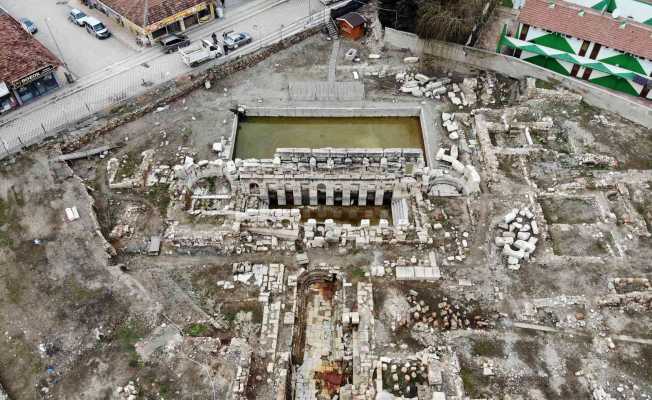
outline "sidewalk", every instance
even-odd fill
[[[144,92],[151,87],[192,71],[184,64],[177,53],[166,55],[156,48],[151,48],[106,69],[101,76],[84,77],[74,84],[42,102],[11,116],[17,118],[0,127],[0,157],[40,140],[48,133],[54,131],[60,127],[90,115],[117,102]],[[221,62],[237,57],[241,54],[256,50],[262,41],[268,46],[270,38],[276,41],[305,29],[304,21],[292,23],[308,16],[308,0],[266,0],[254,3],[254,7],[241,6],[224,19],[200,27],[188,34],[192,40],[208,38],[213,31],[220,32],[224,30],[248,31],[254,36],[254,42],[216,61]],[[322,18],[323,13],[317,13],[316,19]]]

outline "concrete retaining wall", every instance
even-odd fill
[[[386,28],[384,39],[386,45],[403,49],[408,49],[418,56],[426,54],[473,66],[479,69],[490,70],[517,79],[532,77],[550,82],[557,83],[567,89],[582,95],[585,102],[593,106],[615,112],[632,121],[648,127],[652,125],[652,103],[644,100],[604,89],[599,86],[587,83],[581,80],[563,75],[516,58],[493,52],[446,42],[419,39],[416,35],[409,33]]]
[[[435,117],[432,110],[428,107],[422,107],[420,110],[420,121],[426,161],[427,165],[432,166],[436,165],[434,157],[438,149],[441,142],[440,137],[442,133],[438,123],[438,118]]]
[[[247,107],[246,116],[288,117],[413,117],[420,116],[421,106],[415,106],[386,105],[388,106],[352,107],[298,107],[294,106],[282,107]]]
[[[234,155],[235,149],[237,130],[238,130],[239,118],[237,114],[234,114],[233,117],[232,127],[230,136],[229,141],[229,155],[227,159],[232,160]]]

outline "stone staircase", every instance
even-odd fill
[[[327,22],[326,26],[330,38],[334,40],[338,39],[339,35],[337,27],[334,20],[331,17]]]

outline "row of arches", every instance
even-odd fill
[[[282,185],[262,185],[257,182],[250,182],[244,187],[248,194],[259,197],[268,201],[270,206],[326,205],[331,206],[369,206],[373,205],[380,206],[390,206],[393,195],[393,187],[378,187],[374,185],[351,184],[347,185],[340,184],[331,186],[324,183],[309,185],[290,184]]]

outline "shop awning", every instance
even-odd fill
[[[0,82],[0,97],[2,97],[8,95],[10,92],[5,82],[1,81]]]
[[[500,46],[506,46],[515,49],[540,55],[575,64],[611,75],[636,82],[643,85],[652,83],[648,77],[627,69],[595,60],[537,44],[530,42],[521,40],[503,35],[500,40]]]

